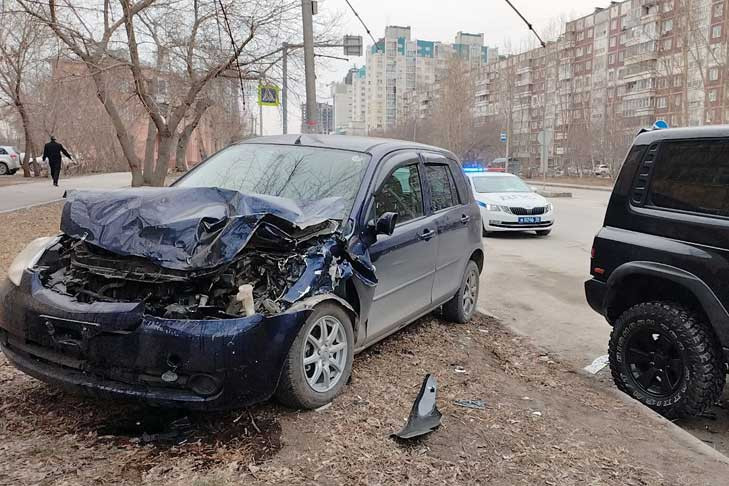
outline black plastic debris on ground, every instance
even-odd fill
[[[192,436],[194,429],[189,417],[177,411],[162,410],[145,410],[141,413],[133,413],[124,418],[113,421],[97,430],[99,436],[122,436],[137,440],[144,444],[152,443],[165,444],[182,444]]]
[[[435,377],[427,373],[423,382],[419,393],[413,405],[407,422],[404,428],[400,431],[390,436],[402,439],[410,439],[427,434],[439,427],[442,415],[437,408],[436,402],[437,386]]]

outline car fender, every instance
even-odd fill
[[[678,284],[685,288],[694,295],[701,305],[723,347],[729,347],[729,313],[714,292],[705,282],[695,275],[685,270],[666,264],[647,261],[633,261],[621,265],[612,272],[607,282],[607,290],[603,307],[605,311],[617,294],[620,282],[630,275],[642,275],[666,279]]]
[[[329,293],[325,293],[323,294],[315,295],[300,301],[292,305],[286,312],[295,312],[303,310],[313,310],[315,306],[323,302],[332,301],[342,306],[349,315],[352,320],[354,336],[356,333],[359,316],[350,303],[335,294]]]

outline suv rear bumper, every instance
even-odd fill
[[[585,293],[587,301],[591,308],[603,316],[605,315],[605,298],[607,291],[607,284],[599,280],[593,278],[585,282]]]

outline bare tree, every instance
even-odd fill
[[[25,141],[25,156],[21,162],[25,178],[30,176],[30,160],[34,161],[37,154],[36,146],[32,135],[31,116],[26,95],[29,91],[30,77],[41,62],[48,41],[48,31],[31,17],[14,9],[10,4],[5,4],[0,11],[0,25],[7,27],[0,30],[0,97],[6,98],[6,102],[13,107],[21,122]],[[33,167],[36,176],[40,173],[37,166],[34,162]]]
[[[212,81],[234,69],[244,74],[253,70],[278,50],[267,43],[266,30],[275,29],[281,18],[292,13],[299,4],[293,1],[259,0],[244,3],[218,0],[178,0],[159,5],[153,0],[119,0],[117,7],[109,0],[92,1],[81,9],[68,0],[48,0],[48,4],[25,0],[17,0],[24,10],[48,26],[59,40],[84,64],[96,88],[97,96],[111,120],[121,149],[132,173],[132,184],[136,186],[144,184],[161,185],[166,177],[170,159],[181,137],[189,136],[188,126],[197,124],[210,103],[206,100],[205,89]],[[108,90],[109,71],[119,66],[125,67],[130,73],[135,94],[156,130],[156,156],[145,172],[119,108],[120,99]],[[169,48],[165,62],[150,62],[147,45],[154,32]],[[154,82],[159,76],[159,68],[164,68],[174,89],[168,89],[166,98],[160,97]],[[162,60],[159,50],[156,55],[158,61]],[[161,27],[155,32],[150,26]]]

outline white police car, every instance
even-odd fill
[[[512,174],[503,172],[494,172],[478,168],[464,168],[464,172],[469,180],[476,199],[480,207],[484,234],[500,231],[535,231],[540,236],[545,236],[550,233],[555,220],[553,205],[542,196],[538,194],[520,178]]]

